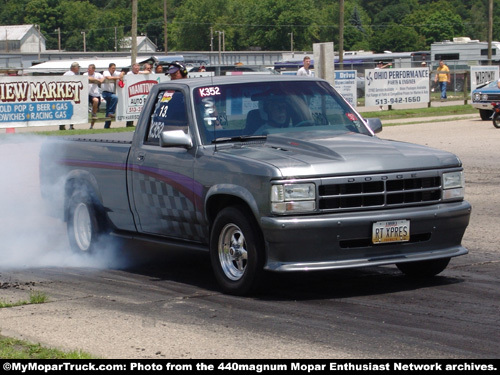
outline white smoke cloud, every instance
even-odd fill
[[[95,255],[83,254],[78,254],[71,251],[67,237],[65,223],[56,218],[48,216],[45,204],[41,196],[39,185],[39,151],[45,137],[15,134],[0,137],[0,260],[0,269],[8,269],[46,267],[71,267],[116,268],[124,265],[123,260],[120,264],[115,257],[116,250],[113,244],[109,244]]]

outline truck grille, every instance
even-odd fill
[[[436,172],[419,173],[410,173],[406,175],[401,174],[378,176],[365,176],[342,178],[325,179],[319,187],[319,209],[324,211],[333,210],[353,210],[371,208],[388,208],[437,203],[441,200],[441,176]]]

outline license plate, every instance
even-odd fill
[[[395,220],[393,221],[385,221],[377,222],[373,223],[372,230],[372,242],[375,244],[387,243],[396,242],[404,242],[409,241],[410,237],[410,220]]]

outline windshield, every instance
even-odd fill
[[[227,84],[203,87],[194,89],[194,97],[197,120],[201,124],[200,133],[204,144],[210,144],[219,140],[238,139],[242,140],[249,136],[265,136],[269,134],[301,131],[320,130],[360,133],[370,135],[369,131],[340,95],[335,92],[328,83],[320,81],[298,81],[287,81]]]

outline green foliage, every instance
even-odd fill
[[[311,50],[313,43],[333,41],[336,45],[339,41],[339,2],[324,0],[309,2],[298,0],[255,0],[250,2],[243,0],[138,0],[138,35],[146,35],[161,49],[164,45],[164,4],[167,3],[168,37],[168,51],[181,50],[218,51],[218,34],[214,31],[224,31],[225,50],[290,50],[293,32],[294,51]],[[344,50],[361,49],[379,51],[383,50],[402,51],[428,49],[433,42],[460,36],[468,36],[473,39],[486,40],[488,20],[488,0],[473,0],[465,2],[460,0],[344,0]],[[131,33],[131,0],[2,0],[2,11],[0,15],[0,24],[39,24],[46,39],[48,49],[58,49],[58,28],[60,28],[63,50],[83,50],[83,32],[85,33],[87,51],[114,51],[117,41]],[[500,39],[500,11],[500,0],[494,0],[494,39]]]
[[[74,351],[66,352],[54,349],[51,349],[43,347],[39,344],[34,344],[24,341],[0,336],[0,358],[5,359],[89,359],[96,358],[89,354],[78,350]]]

